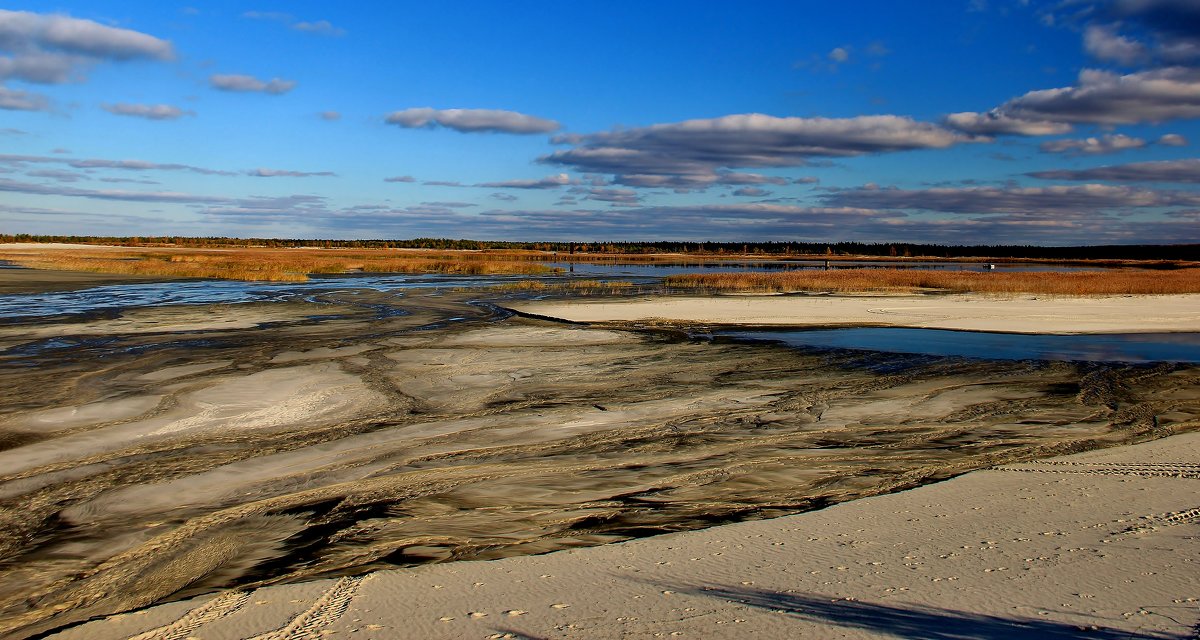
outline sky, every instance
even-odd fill
[[[0,9],[0,233],[216,236],[350,239],[435,237],[539,241],[836,241],[1065,245],[1200,242],[1200,0],[979,0],[822,2],[608,1],[600,2],[208,2],[92,1],[31,3]]]

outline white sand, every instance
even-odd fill
[[[1103,333],[1199,331],[1200,327],[1200,294],[1140,296],[1083,297],[1048,297],[1024,295],[1005,297],[964,294],[952,295],[857,296],[841,295],[771,295],[692,297],[662,297],[624,301],[525,302],[509,306],[519,312],[578,322],[645,322],[803,326],[885,326],[1027,333]]]
[[[1200,534],[1200,432],[1144,444],[975,472],[953,480],[895,494],[860,500],[805,514],[546,555],[485,562],[465,562],[375,573],[365,577],[262,588],[249,593],[230,592],[103,619],[50,636],[58,639],[165,638],[326,637],[399,638],[744,638],[1022,637],[1037,638],[1191,638],[1200,616],[1200,558],[1195,537]]]

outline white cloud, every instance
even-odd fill
[[[266,168],[258,168],[246,172],[246,175],[257,177],[332,177],[337,175],[336,173],[329,171],[305,172],[303,171],[285,170]]]
[[[1165,146],[1170,146],[1179,147],[1186,146],[1190,143],[1183,135],[1171,133],[1162,136],[1158,139],[1157,144]]]
[[[1200,184],[1200,159],[1184,159],[1180,160],[1143,162],[1078,170],[1052,170],[1035,172],[1027,174],[1037,178],[1052,180],[1095,181],[1152,182]]]
[[[1052,135],[1065,133],[1071,130],[1071,124],[1042,120],[1028,120],[1016,118],[994,111],[985,113],[968,112],[952,113],[944,118],[944,125],[966,133],[988,136],[1002,134],[1033,136]]]
[[[182,109],[176,106],[164,104],[151,105],[122,103],[106,104],[101,105],[103,109],[115,115],[137,117],[152,120],[174,120],[187,115],[195,116],[193,111]]]
[[[1038,148],[1045,153],[1061,153],[1071,155],[1090,155],[1107,154],[1137,148],[1144,148],[1147,144],[1145,140],[1121,134],[1107,134],[1102,136],[1082,139],[1068,139],[1043,142]]]
[[[346,35],[346,30],[335,26],[326,20],[302,21],[290,14],[281,12],[246,11],[241,16],[245,18],[277,22],[297,31],[319,35],[338,37]]]
[[[1200,194],[1172,191],[1158,191],[1125,186],[1098,184],[1072,186],[1020,187],[1015,186],[995,187],[935,188],[919,190],[909,190],[894,188],[865,187],[833,191],[824,196],[825,203],[833,206],[931,211],[961,214],[1025,214],[1030,213],[1087,215],[1097,211],[1174,206],[1200,206]]]
[[[293,89],[296,85],[295,81],[274,78],[265,82],[249,75],[231,74],[215,74],[209,77],[211,87],[220,90],[234,92],[261,92],[274,95],[284,94]]]
[[[483,109],[451,109],[439,110],[431,108],[413,108],[393,112],[386,117],[385,122],[407,128],[428,128],[443,127],[466,133],[482,132],[522,134],[550,133],[561,128],[558,122],[512,111]]]
[[[48,15],[22,11],[0,10],[0,49],[18,54],[58,52],[106,60],[128,60],[142,58],[169,60],[175,55],[170,42],[137,31],[106,26],[93,21],[56,14]]]
[[[555,141],[573,144],[574,148],[555,152],[540,159],[541,163],[573,166],[585,172],[616,175],[615,181],[629,186],[691,188],[719,183],[724,170],[738,168],[803,166],[813,157],[845,157],[897,151],[943,148],[974,140],[971,136],[933,124],[893,115],[865,116],[845,119],[781,117],[758,114],[744,114],[627,129],[621,129],[581,136],[558,137]]]
[[[477,184],[476,187],[497,188],[538,189],[550,189],[572,184],[569,174],[561,173],[556,175],[548,176],[538,179],[521,179]]]
[[[1175,66],[1120,75],[1105,71],[1085,70],[1080,73],[1077,84],[1069,87],[1032,91],[1007,102],[996,110],[1002,116],[1025,120],[1112,125],[1200,118],[1200,69]]]
[[[1133,66],[1147,59],[1147,48],[1141,43],[1117,34],[1115,27],[1108,25],[1091,25],[1086,28],[1084,35],[1084,47],[1086,52],[1099,60],[1107,62],[1114,62],[1126,66]]]
[[[50,106],[49,100],[45,96],[25,91],[11,89],[0,85],[0,109],[26,111],[44,111],[49,110]]]

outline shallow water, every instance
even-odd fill
[[[746,340],[778,342],[797,347],[845,349],[1006,360],[1045,360],[1101,362],[1175,362],[1200,363],[1200,333],[1085,334],[1081,335],[1036,335],[910,328],[840,328],[833,329],[770,331],[740,331],[718,332],[713,335]]]
[[[376,275],[314,276],[304,282],[253,282],[230,280],[189,280],[181,281],[119,284],[75,290],[28,294],[14,294],[0,295],[0,318],[15,318],[89,313],[127,308],[170,305],[265,302],[295,300],[308,294],[358,290],[393,291],[447,287],[486,287],[532,279],[537,276],[465,276],[430,274],[388,274]]]

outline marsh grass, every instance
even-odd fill
[[[26,268],[64,270],[179,278],[216,278],[255,281],[306,281],[309,274],[376,273],[434,273],[476,275],[497,274],[517,274],[532,275],[554,273],[555,269],[534,262],[481,252],[471,252],[368,250],[359,251],[286,249],[171,250],[167,249],[126,249],[99,248],[95,249],[14,250],[0,251],[0,259]]]
[[[758,292],[777,293],[818,291],[839,292],[907,292],[930,289],[951,292],[1014,293],[1087,296],[1096,295],[1200,293],[1200,267],[1166,271],[1158,270],[1125,269],[1112,271],[1059,273],[1045,272],[996,273],[992,272],[958,272],[906,269],[842,269],[831,271],[801,270],[766,273],[759,272],[675,275],[666,277],[665,284],[670,287],[728,292]]]

